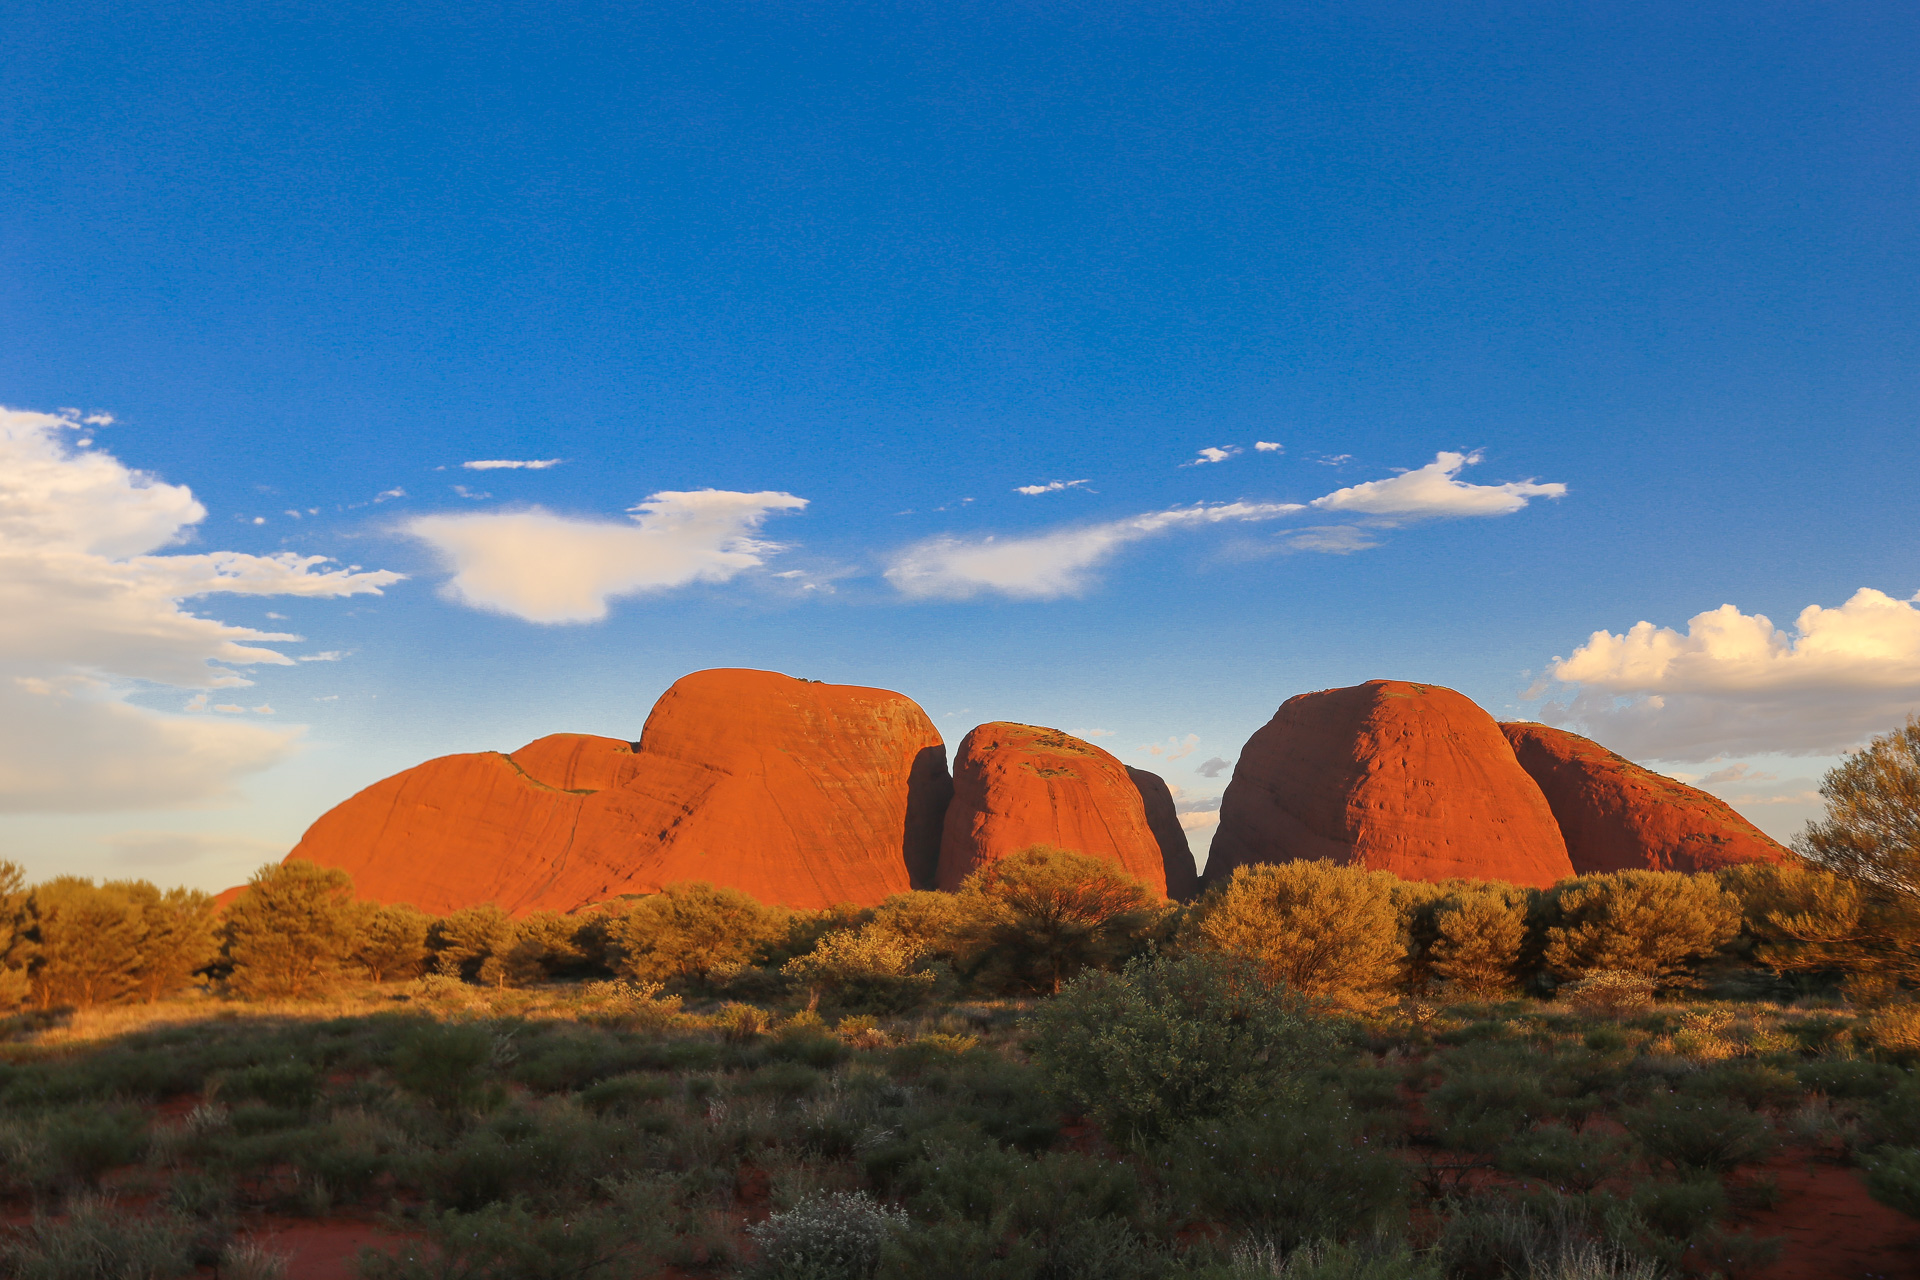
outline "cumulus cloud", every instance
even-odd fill
[[[1225,461],[1241,452],[1237,446],[1224,446],[1222,447],[1209,447],[1200,449],[1196,458],[1180,465],[1187,466],[1195,466],[1220,463]]]
[[[78,417],[0,409],[0,726],[0,810],[72,811],[205,803],[229,794],[234,778],[283,758],[300,732],[163,715],[129,702],[141,683],[205,690],[251,684],[237,668],[295,661],[271,646],[300,638],[290,634],[233,626],[182,609],[182,602],[216,594],[336,597],[378,592],[402,575],[337,567],[324,557],[220,551],[160,554],[186,538],[208,513],[185,486],[164,483],[82,443]]]
[[[1461,468],[1479,463],[1483,454],[1475,453],[1439,452],[1434,462],[1416,470],[1404,471],[1387,480],[1372,481],[1344,488],[1314,500],[1311,505],[1322,510],[1351,512],[1382,517],[1414,518],[1506,515],[1525,508],[1533,497],[1564,497],[1568,487],[1560,483],[1541,483],[1531,480],[1495,485],[1473,485],[1456,479]]]
[[[884,575],[897,590],[911,598],[965,599],[988,591],[1019,599],[1047,599],[1076,594],[1087,588],[1092,571],[1129,544],[1174,530],[1227,522],[1265,520],[1300,510],[1299,504],[1234,502],[1163,510],[1121,520],[1024,537],[963,539],[944,536],[921,541],[895,554]]]
[[[1283,447],[1279,442],[1256,441],[1254,446],[1257,452],[1279,452],[1283,451]]]
[[[1787,631],[1763,615],[1745,615],[1730,603],[1691,618],[1684,633],[1643,620],[1621,634],[1597,631],[1569,657],[1553,659],[1550,675],[1565,687],[1561,697],[1544,704],[1542,718],[1579,726],[1626,755],[1681,761],[1768,752],[1794,756],[1847,751],[1920,709],[1920,594],[1904,600],[1864,587],[1836,608],[1808,605]]]
[[[406,532],[434,546],[453,573],[446,592],[461,603],[543,624],[592,622],[605,618],[611,598],[666,590],[695,582],[723,582],[760,565],[781,546],[754,536],[771,512],[804,509],[808,500],[781,492],[700,491],[656,493],[629,511],[629,522],[567,518],[536,507],[514,511],[418,517],[404,525]]]
[[[1216,779],[1224,772],[1231,767],[1231,762],[1216,756],[1210,758],[1195,768],[1195,772],[1204,777],[1211,779]]]
[[[1014,491],[1022,495],[1035,496],[1047,493],[1060,491],[1086,485],[1089,481],[1085,479],[1064,482],[1054,481],[1048,483],[1016,487]]]
[[[544,470],[560,465],[563,460],[558,458],[530,460],[508,460],[500,459],[467,461],[461,464],[464,469],[479,471],[510,469]]]

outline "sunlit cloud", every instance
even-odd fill
[[[1479,463],[1483,454],[1476,453],[1440,452],[1433,463],[1419,469],[1402,472],[1389,479],[1372,481],[1348,487],[1314,500],[1311,505],[1318,509],[1387,517],[1420,518],[1506,515],[1526,508],[1533,497],[1559,498],[1566,494],[1567,486],[1560,483],[1540,483],[1532,480],[1493,485],[1474,485],[1456,479],[1461,468]]]
[[[464,469],[478,471],[513,469],[542,470],[560,465],[563,460],[558,458],[549,459],[521,460],[492,459],[468,461],[461,464]]]
[[[1047,483],[1016,487],[1013,492],[1029,496],[1035,496],[1052,492],[1057,492],[1086,485],[1090,482],[1085,479],[1068,481],[1053,481]]]
[[[453,573],[445,593],[459,603],[544,624],[595,622],[607,616],[611,599],[663,591],[697,582],[721,583],[762,564],[782,546],[756,536],[769,513],[805,509],[808,501],[785,492],[658,492],[630,510],[627,522],[560,516],[538,507],[502,512],[424,516],[407,522],[405,531],[433,546]]]

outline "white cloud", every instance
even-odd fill
[[[1044,484],[1039,484],[1018,487],[1013,491],[1023,495],[1034,496],[1051,492],[1057,492],[1085,485],[1089,483],[1086,478],[1067,482],[1055,481]]]
[[[1106,523],[1017,538],[988,537],[970,540],[939,536],[910,546],[895,554],[884,576],[900,593],[913,598],[965,599],[989,591],[1020,599],[1047,599],[1079,593],[1087,587],[1091,571],[1127,545],[1175,529],[1232,521],[1266,520],[1302,509],[1298,504],[1235,502],[1210,506],[1180,507]]]
[[[1222,447],[1209,447],[1200,449],[1196,458],[1180,465],[1185,466],[1195,466],[1220,463],[1242,452],[1237,446],[1224,446]]]
[[[1369,531],[1359,526],[1349,525],[1312,526],[1282,535],[1279,540],[1283,549],[1290,551],[1302,551],[1344,555],[1373,548],[1379,544]]]
[[[377,504],[407,496],[404,488],[396,487],[376,494],[371,502]]]
[[[345,651],[331,650],[312,654],[300,655],[296,658],[298,662],[332,662],[341,660],[346,655]]]
[[[765,556],[782,548],[754,536],[770,512],[803,509],[808,500],[781,492],[702,491],[657,493],[629,511],[630,522],[569,518],[535,507],[518,511],[418,517],[405,525],[406,532],[431,544],[455,573],[445,589],[452,598],[471,606],[546,624],[598,621],[607,615],[609,599],[673,588],[698,581],[721,582],[763,564]]]
[[[1200,740],[1197,734],[1189,733],[1184,738],[1170,737],[1165,744],[1142,744],[1137,750],[1170,761],[1177,760],[1193,753]]]
[[[107,452],[70,445],[64,432],[79,431],[73,417],[0,409],[0,700],[0,809],[65,811],[200,802],[227,794],[235,777],[283,758],[298,733],[162,715],[128,701],[136,681],[202,690],[250,684],[234,667],[294,662],[271,645],[299,637],[229,625],[181,609],[183,601],[214,594],[332,597],[378,592],[401,575],[333,568],[324,557],[235,553],[155,554],[183,540],[208,514],[187,489],[129,469]]]
[[[1525,481],[1494,485],[1472,485],[1455,479],[1462,467],[1477,464],[1483,455],[1476,453],[1439,452],[1434,462],[1416,470],[1402,472],[1390,479],[1373,481],[1341,489],[1313,501],[1314,508],[1395,517],[1449,517],[1505,515],[1525,508],[1532,497],[1562,497],[1567,491],[1565,484]]]
[[[1342,466],[1353,461],[1353,455],[1343,453],[1334,455],[1313,455],[1312,460],[1322,465],[1333,466]]]
[[[1283,452],[1283,447],[1279,442],[1256,441],[1254,446],[1257,452]]]
[[[1552,677],[1571,688],[1569,696],[1544,704],[1542,717],[1578,725],[1627,755],[1683,761],[1765,752],[1800,755],[1846,751],[1920,710],[1920,594],[1904,601],[1865,587],[1835,609],[1812,605],[1800,612],[1791,631],[1779,629],[1764,615],[1745,615],[1730,603],[1690,619],[1685,634],[1642,621],[1620,635],[1598,630],[1568,658],[1554,658]]]
[[[482,460],[468,461],[461,464],[464,469],[478,471],[513,469],[543,470],[560,465],[563,460],[558,458],[531,460]]]

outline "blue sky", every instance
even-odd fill
[[[23,4],[0,45],[0,444],[0,853],[30,868],[222,886],[287,848],[330,803],[420,758],[574,729],[632,738],[657,694],[689,669],[734,664],[899,689],[923,704],[949,739],[997,717],[1077,730],[1180,787],[1199,840],[1239,745],[1292,693],[1384,676],[1447,683],[1501,715],[1552,718],[1721,793],[1776,835],[1796,829],[1831,758],[1920,707],[1920,345],[1917,13],[1908,5],[1220,6]]]

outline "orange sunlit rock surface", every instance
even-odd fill
[[[1749,862],[1778,862],[1789,856],[1786,849],[1753,826],[1720,799],[1626,760],[1589,739],[1537,723],[1508,723],[1500,725],[1521,765],[1542,790],[1561,828],[1574,869],[1581,874],[1641,869],[1699,872]]]
[[[953,765],[954,798],[946,817],[939,862],[938,887],[952,890],[977,868],[1035,844],[1051,845],[1110,860],[1163,895],[1169,888],[1168,862],[1186,858],[1186,880],[1192,881],[1192,861],[1182,832],[1175,852],[1162,846],[1179,828],[1175,817],[1172,832],[1157,831],[1149,816],[1142,785],[1120,761],[1100,748],[1057,730],[1007,722],[978,726],[961,741]],[[1166,816],[1172,817],[1172,802],[1161,779],[1146,773],[1165,798]]]
[[[1235,866],[1300,859],[1329,859],[1427,881],[1466,876],[1542,887],[1573,874],[1565,843],[1544,795],[1518,762],[1495,720],[1468,698],[1442,686],[1379,680],[1290,698],[1244,747],[1224,796],[1207,870],[1207,882],[1223,881]]]

